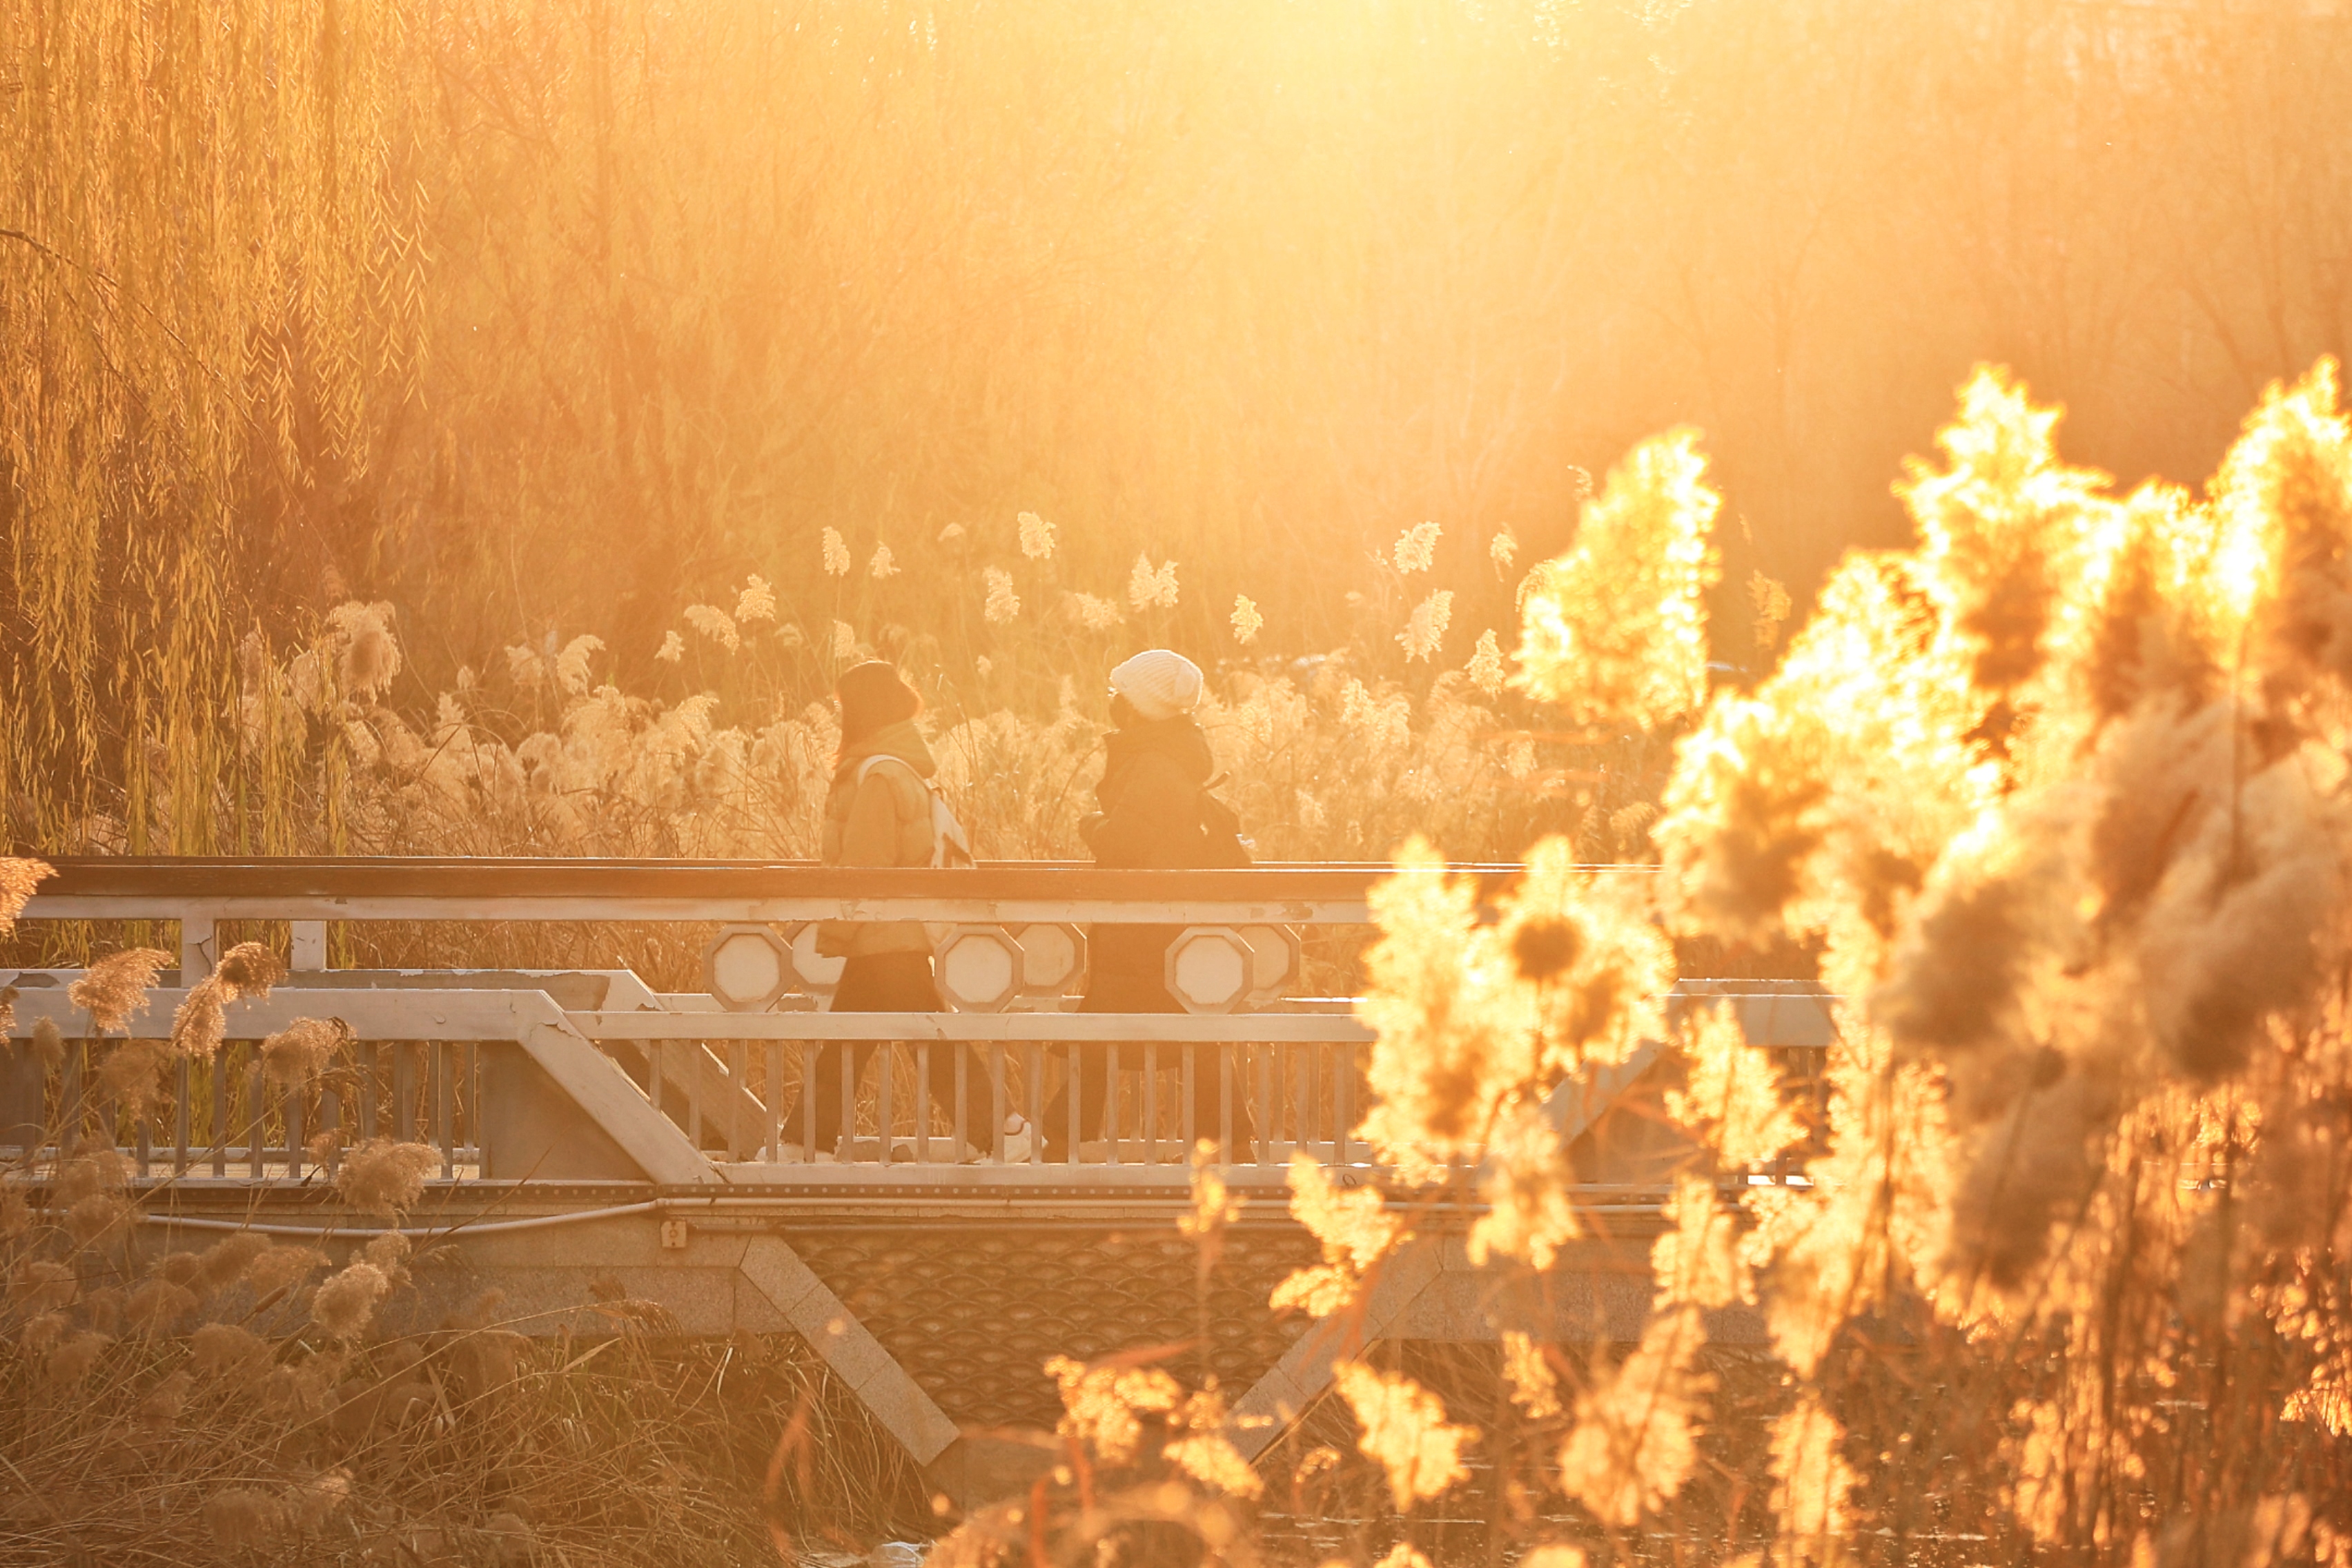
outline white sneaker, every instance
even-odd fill
[[[1036,1143],[1034,1130],[1024,1118],[1015,1113],[1007,1115],[1003,1131],[1002,1162],[1005,1163],[1027,1163],[1032,1160]]]

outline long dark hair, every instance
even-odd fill
[[[853,666],[840,676],[836,689],[841,713],[841,750],[836,752],[836,766],[849,747],[878,730],[919,714],[923,705],[919,694],[905,681],[894,665],[883,660],[869,660]]]

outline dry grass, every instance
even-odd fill
[[[314,1251],[237,1235],[204,1252],[156,1252],[152,1229],[82,1242],[57,1206],[87,1173],[69,1163],[0,1244],[8,1300],[0,1309],[0,1399],[13,1414],[0,1444],[0,1561],[260,1563],[774,1563],[777,1531],[814,1549],[840,1549],[936,1525],[909,1464],[798,1340],[751,1337],[712,1344],[661,1336],[627,1301],[601,1304],[611,1327],[600,1334],[540,1333],[486,1297],[425,1332],[382,1333],[376,1321],[436,1259],[407,1260],[404,1247],[352,1243],[340,1268]]]

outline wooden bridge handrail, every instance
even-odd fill
[[[1360,899],[1395,868],[1381,862],[1265,863],[1240,868],[1164,870],[1110,869],[1082,862],[991,861],[966,869],[835,868],[812,861],[554,858],[84,857],[48,859],[57,875],[42,882],[37,897],[190,899],[302,898],[717,898],[1109,900],[1326,900]],[[1520,873],[1518,865],[1479,863],[1448,868],[1497,888]],[[1595,871],[1646,875],[1653,868],[1595,866]]]
[[[422,858],[60,858],[20,917],[26,920],[174,918],[380,921],[757,921],[915,919],[951,922],[1362,923],[1370,919],[1368,893],[1395,869],[1381,863],[1268,864],[1236,869],[1124,870],[1066,862],[992,862],[960,869],[838,868],[801,861]],[[1464,865],[1451,869],[1477,878],[1487,893],[1499,892],[1521,869],[1514,865]],[[1603,874],[1647,875],[1650,867],[1595,867]]]

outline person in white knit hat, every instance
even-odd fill
[[[1114,728],[1105,738],[1106,765],[1096,793],[1099,809],[1079,824],[1099,866],[1128,868],[1192,868],[1246,866],[1250,859],[1234,812],[1209,792],[1216,781],[1210,744],[1192,715],[1204,691],[1200,667],[1171,649],[1150,649],[1125,660],[1111,672],[1109,707]],[[1080,1011],[1102,1013],[1182,1012],[1165,984],[1166,950],[1181,927],[1103,923],[1089,933],[1089,983]],[[1082,1144],[1099,1136],[1113,1058],[1124,1068],[1140,1068],[1140,1048],[1097,1046],[1078,1048],[1078,1140]],[[1204,1053],[1194,1072],[1193,1123],[1202,1136],[1216,1137],[1222,1125],[1220,1077],[1213,1058]],[[1059,1093],[1045,1113],[1046,1145],[1055,1159],[1066,1158],[1069,1131],[1068,1101]],[[1236,1094],[1232,1124],[1237,1144],[1252,1137],[1247,1108]],[[1163,1068],[1179,1068],[1182,1053],[1173,1048],[1160,1053]]]
[[[1122,699],[1146,721],[1161,721],[1192,712],[1198,705],[1204,685],[1202,669],[1186,657],[1169,649],[1149,649],[1132,656],[1110,671],[1110,689],[1115,699]]]

